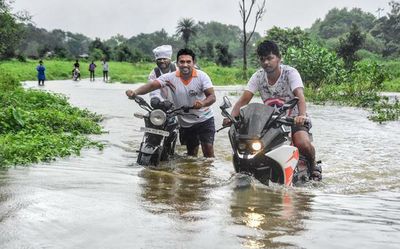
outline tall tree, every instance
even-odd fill
[[[306,31],[302,31],[300,27],[296,27],[292,29],[288,28],[283,29],[275,26],[274,27],[268,30],[265,39],[272,40],[278,44],[281,53],[283,57],[284,56],[289,47],[293,47],[300,48],[304,47],[306,44],[310,43],[311,39]]]
[[[189,41],[191,37],[196,36],[197,32],[197,29],[195,21],[191,18],[182,18],[178,23],[178,25],[176,29],[176,33],[181,36],[184,41],[185,45],[185,49],[188,45]]]
[[[398,56],[400,53],[400,21],[400,2],[396,1],[390,1],[389,4],[391,8],[390,12],[386,16],[382,17],[376,22],[376,26],[371,30],[372,35],[384,41],[385,47],[383,51],[383,56]]]
[[[359,28],[356,24],[353,23],[351,27],[350,31],[345,37],[341,37],[339,40],[339,46],[337,51],[339,56],[342,57],[345,63],[345,67],[348,69],[352,69],[353,67],[354,62],[358,60],[356,53],[359,49],[361,49],[365,41],[365,34],[362,34]]]
[[[229,45],[225,44],[217,43],[215,47],[217,51],[216,56],[216,61],[217,65],[226,66],[231,66],[233,61],[233,57],[231,53],[229,53]]]
[[[0,0],[0,58],[6,58],[14,56],[16,48],[22,37],[23,33],[23,29],[22,22],[29,20],[29,16],[25,13],[17,13],[15,14],[11,12],[11,1],[5,0]]]
[[[95,40],[91,42],[89,46],[89,50],[91,53],[95,51],[97,49],[101,50],[103,54],[104,54],[106,58],[105,59],[109,60],[111,56],[111,52],[109,47],[104,44],[100,39],[101,38],[95,38]]]
[[[251,0],[250,2],[250,6],[246,8],[246,0],[241,0],[239,3],[239,12],[241,16],[242,20],[243,34],[242,42],[243,54],[243,77],[247,79],[247,48],[250,41],[255,31],[258,22],[260,21],[264,14],[266,10],[266,0],[263,0],[262,4],[258,6],[254,16],[254,21],[253,26],[250,32],[248,34],[247,30],[247,26],[249,23],[249,19],[252,15],[253,8],[255,7],[254,5],[256,4],[257,0]]]
[[[376,20],[375,16],[371,13],[362,11],[362,9],[358,8],[354,8],[350,10],[346,8],[339,9],[337,8],[332,8],[326,15],[323,20],[317,19],[314,23],[310,29],[310,32],[324,39],[337,38],[349,32],[352,24],[356,24],[362,32],[367,32],[373,27]]]

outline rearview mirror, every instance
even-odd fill
[[[223,97],[223,102],[220,106],[221,109],[226,109],[232,107],[232,105],[228,97],[226,96]]]

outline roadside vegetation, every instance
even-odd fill
[[[0,76],[0,167],[15,165],[20,165],[44,161],[49,161],[59,157],[63,157],[75,154],[78,155],[83,147],[93,147],[102,148],[102,144],[89,140],[86,134],[101,134],[101,128],[99,124],[102,117],[87,110],[82,110],[71,106],[66,98],[61,95],[48,93],[37,90],[26,90],[21,87],[19,80],[11,75],[2,73]]]

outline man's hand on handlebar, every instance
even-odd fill
[[[232,125],[232,121],[228,118],[224,118],[223,121],[222,126],[224,127],[228,127]]]
[[[204,106],[202,102],[200,100],[196,100],[193,106],[194,109],[199,109],[203,107]]]
[[[307,117],[304,115],[298,115],[300,116],[296,116],[294,119],[295,126],[296,125],[304,125],[305,121],[306,123]]]
[[[135,91],[131,90],[126,90],[126,95],[127,95],[129,99],[134,99],[137,95]]]

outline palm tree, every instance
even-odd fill
[[[185,45],[185,49],[187,47],[189,40],[192,36],[196,36],[197,30],[197,28],[195,22],[192,18],[182,18],[178,23],[178,25],[176,29],[176,34],[181,36],[184,41]]]

